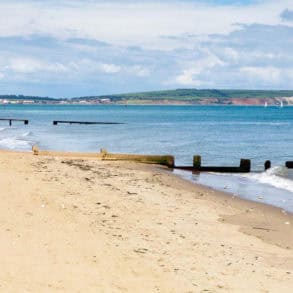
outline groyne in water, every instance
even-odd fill
[[[27,119],[22,119],[6,118],[0,118],[0,121],[9,121],[9,126],[12,126],[12,122],[22,122],[26,125],[27,125],[29,124],[29,120]]]
[[[202,166],[201,160],[201,156],[197,155],[193,157],[193,166],[176,166],[175,161],[175,157],[171,155],[151,155],[129,154],[124,154],[110,153],[105,149],[101,149],[99,153],[90,153],[70,152],[48,151],[44,150],[40,150],[38,146],[34,145],[32,148],[33,155],[45,155],[75,157],[83,157],[94,158],[107,161],[129,161],[150,164],[154,164],[166,166],[169,168],[181,170],[195,172],[193,173],[202,172],[229,173],[247,173],[251,172],[251,160],[247,159],[240,159],[240,166]],[[264,170],[270,169],[271,165],[270,161],[266,161],[264,164]],[[284,164],[287,168],[291,168],[292,161],[288,161]]]
[[[54,120],[53,123],[53,125],[64,124],[73,124],[90,125],[112,125],[123,124],[125,123],[113,122],[102,122],[86,121],[72,121],[58,120]]]

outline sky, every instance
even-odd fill
[[[0,94],[19,94],[57,97],[61,98],[156,90],[183,88],[253,89],[293,89],[293,0],[160,0],[144,1],[124,0],[0,0]]]

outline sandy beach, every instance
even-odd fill
[[[124,162],[107,162],[96,159],[61,157],[63,156],[34,156],[30,153],[23,153],[0,151],[0,184],[1,188],[0,223],[0,263],[0,292],[293,292],[293,217],[279,209],[257,203],[247,201],[187,182],[162,167]]]

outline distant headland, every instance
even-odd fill
[[[85,104],[129,104],[141,105],[145,104],[164,105],[249,105],[293,105],[293,90],[230,90],[208,89],[178,89],[174,90],[152,91],[144,92],[108,95],[90,96],[77,97],[65,99],[66,98],[58,98],[20,95],[0,95],[0,104]]]

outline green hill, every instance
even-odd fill
[[[123,94],[113,95],[99,96],[99,98],[108,98],[114,101],[129,100],[127,101],[138,100],[163,100],[190,101],[194,101],[207,98],[227,99],[236,98],[256,98],[260,99],[265,98],[293,97],[293,90],[280,90],[276,91],[274,90],[228,90],[206,89],[202,90],[194,89],[175,89],[177,90],[155,91]]]

